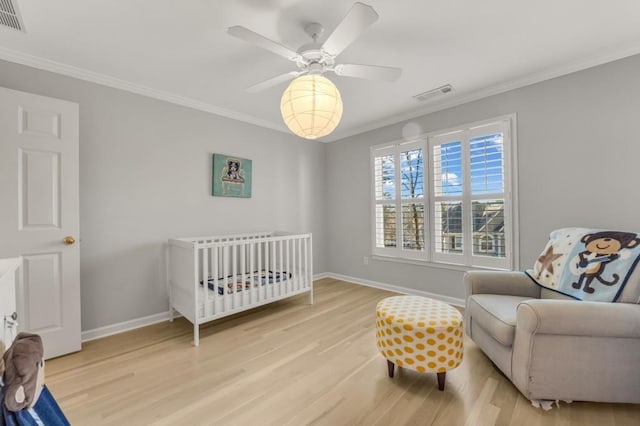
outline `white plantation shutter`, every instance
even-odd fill
[[[374,189],[374,212],[373,217],[375,242],[374,245],[375,249],[394,249],[397,245],[395,192],[396,192],[396,151],[394,146],[389,146],[380,148],[372,153],[373,163]]]
[[[424,221],[425,217],[424,212],[425,195],[424,176],[425,165],[424,152],[424,142],[410,143],[400,145],[399,166],[401,191],[399,191],[400,197],[402,215],[401,220],[401,246],[403,250],[417,253],[425,251],[425,236]]]
[[[433,260],[451,263],[463,263],[463,249],[465,241],[465,225],[463,217],[464,150],[460,132],[457,132],[431,138],[429,142],[430,161],[432,173],[431,215],[433,219],[431,228],[434,238],[432,242],[433,254]]]
[[[434,239],[432,243],[434,261],[473,266],[482,266],[507,269],[512,267],[511,244],[510,200],[506,188],[510,181],[507,151],[508,147],[505,142],[509,137],[510,121],[501,121],[429,137],[430,162],[433,166],[430,209],[433,220],[431,224]]]
[[[515,124],[515,116],[476,124],[443,133],[429,135],[426,140],[383,145],[372,148],[373,196],[372,229],[374,254],[469,266],[479,266],[503,269],[513,269],[515,256],[512,186],[513,178],[511,129]]]
[[[511,202],[509,194],[510,170],[507,153],[510,147],[505,141],[509,141],[509,122],[504,121],[472,128],[467,133],[469,152],[469,210],[472,243],[470,256],[472,264],[506,269],[511,267],[512,256],[511,239]]]
[[[373,250],[375,254],[413,258],[426,259],[427,244],[425,240],[425,164],[424,141],[416,141],[393,145],[377,147],[372,150],[374,207],[372,216],[374,243]]]

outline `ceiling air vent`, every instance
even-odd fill
[[[17,0],[0,0],[0,25],[14,29],[20,31],[25,32],[24,25],[17,6]]]
[[[451,92],[454,88],[449,84],[445,85],[413,96],[416,100],[421,101],[425,101],[433,97],[441,94],[445,94]]]

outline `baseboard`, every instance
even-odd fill
[[[331,273],[324,272],[324,273],[317,274],[313,276],[313,280],[315,281],[326,278],[332,278],[332,277]]]
[[[356,284],[404,294],[428,297],[448,303],[457,306],[464,306],[464,300],[460,299],[419,290],[401,287],[389,284],[328,272],[324,272],[313,276],[314,281],[326,278],[336,279]],[[82,342],[86,342],[97,339],[102,338],[158,323],[164,321],[168,321],[170,317],[169,311],[159,313],[135,319],[97,328],[90,330],[83,331],[81,335]]]
[[[164,321],[168,321],[170,317],[169,311],[159,313],[131,320],[118,323],[89,330],[83,331],[81,335],[82,342],[85,342],[113,335],[158,323]]]
[[[325,273],[323,278],[332,278],[356,284],[361,285],[408,295],[413,295],[427,297],[445,302],[446,303],[456,306],[465,307],[464,299],[433,293],[415,289],[407,288],[385,283],[368,280],[335,273]]]

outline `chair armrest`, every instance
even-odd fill
[[[469,271],[464,275],[464,279],[467,297],[474,294],[486,294],[507,295],[536,298],[540,298],[540,287],[531,280],[527,275],[522,272],[514,271]]]
[[[538,299],[520,303],[517,310],[516,325],[517,332],[525,331],[531,334],[541,334],[610,337],[631,338],[640,338],[640,305],[627,303],[610,303],[564,300]]]

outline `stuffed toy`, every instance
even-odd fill
[[[11,411],[17,411],[35,406],[44,384],[44,374],[43,345],[40,336],[31,333],[21,332],[17,336],[13,343],[4,354],[3,359],[5,365],[4,380],[6,391],[4,401],[6,408]]]

